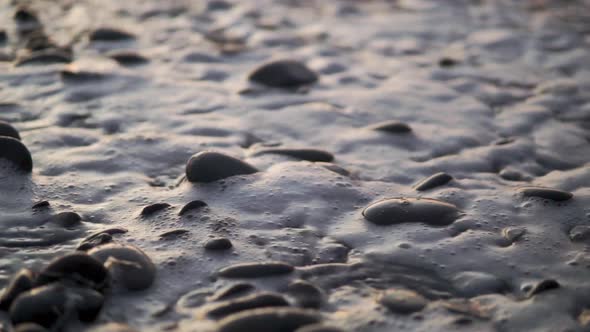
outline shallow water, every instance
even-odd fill
[[[122,226],[127,233],[112,235],[116,241],[141,247],[157,266],[156,281],[149,289],[140,292],[112,291],[95,325],[71,323],[64,329],[76,331],[106,322],[124,322],[142,331],[216,331],[216,322],[207,317],[206,297],[241,280],[255,285],[257,289],[284,294],[292,305],[297,298],[288,292],[288,283],[303,278],[321,289],[323,298],[320,310],[324,321],[348,331],[587,331],[590,284],[589,237],[582,233],[590,223],[590,5],[589,1],[337,1],[275,0],[226,2],[65,0],[32,2],[48,35],[61,45],[72,43],[74,64],[39,64],[15,66],[15,61],[0,62],[0,118],[16,127],[34,162],[32,175],[21,175],[6,161],[0,177],[0,278],[4,283],[22,267],[39,269],[54,257],[73,251],[84,237],[103,229]],[[183,179],[188,158],[209,149],[243,160],[260,171],[209,183],[191,183]],[[298,59],[319,75],[319,82],[299,89],[273,89],[247,82],[250,72],[272,59]],[[217,271],[234,263],[280,261],[296,267],[292,272],[260,278],[235,279],[217,276]],[[410,314],[391,312],[378,300],[384,290],[393,288],[411,289],[428,300],[423,310]],[[375,225],[362,212],[374,203],[391,198],[409,200],[414,210],[400,214],[413,217]],[[13,19],[15,3],[1,6],[0,27],[9,35],[0,52],[8,60],[22,49]],[[280,149],[319,149],[334,155],[333,165],[266,151]],[[115,27],[131,33],[135,38],[115,41],[88,41],[88,32],[100,27]],[[524,194],[520,187],[551,187],[574,194],[563,202]],[[79,213],[83,223],[68,230],[45,221],[52,215],[69,211]],[[106,56],[116,50],[132,50],[149,60],[129,67]],[[426,197],[457,208],[452,220],[421,220],[438,217]],[[418,192],[414,186],[439,171],[453,177],[452,181]],[[412,128],[409,132],[374,130],[373,124],[397,120]],[[233,248],[222,251],[204,250],[208,240],[221,237],[230,238]],[[534,286],[547,279],[557,280],[560,288],[530,293]],[[183,206],[196,199],[208,204],[178,216]],[[144,215],[144,206],[167,202],[170,206]],[[50,208],[32,209],[42,199],[50,202]]]

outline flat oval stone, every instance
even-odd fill
[[[381,294],[378,300],[380,304],[381,304],[393,312],[401,314],[408,314],[422,310],[428,303],[427,299],[421,295],[411,290],[405,289],[390,289]]]
[[[204,246],[206,250],[226,250],[232,248],[232,244],[230,240],[226,238],[215,238],[207,241]]]
[[[334,156],[330,153],[326,151],[316,149],[296,148],[266,148],[257,151],[253,153],[253,156],[261,155],[266,154],[276,154],[283,155],[291,157],[302,160],[305,160],[313,162],[330,162],[334,160]]]
[[[146,217],[151,215],[159,211],[169,208],[171,205],[167,203],[155,203],[150,205],[146,206],[142,209],[141,214],[142,217]]]
[[[19,134],[17,130],[10,124],[6,122],[2,121],[0,121],[0,136],[12,137],[13,138],[19,140],[21,139]]]
[[[191,182],[211,182],[227,178],[232,176],[252,174],[258,172],[258,170],[249,164],[238,159],[217,152],[205,151],[196,154],[189,159],[186,168],[186,173],[187,179]]]
[[[6,311],[10,306],[16,297],[18,297],[20,294],[33,288],[34,286],[35,275],[31,270],[27,269],[22,269],[13,276],[8,285],[3,291],[0,297],[0,310]]]
[[[266,332],[293,332],[303,326],[321,322],[321,316],[317,311],[295,308],[263,308],[261,309],[254,309],[245,311],[231,315],[220,321],[218,327],[218,332],[243,332],[247,331]]]
[[[493,275],[485,272],[468,271],[464,271],[453,277],[453,283],[456,289],[465,297],[473,297],[486,294],[502,293],[508,290],[508,286],[505,282]]]
[[[229,266],[222,269],[218,272],[218,277],[229,278],[254,278],[267,277],[288,274],[294,270],[294,266],[280,262],[264,262],[262,263],[242,263]]]
[[[539,282],[532,286],[530,290],[527,293],[527,297],[531,297],[535,295],[546,291],[555,289],[560,288],[560,283],[553,279],[546,279]]]
[[[557,201],[565,201],[570,199],[574,196],[572,193],[557,189],[548,188],[540,187],[522,187],[517,190],[521,193],[526,197],[537,197]]]
[[[132,290],[141,290],[149,288],[155,279],[156,271],[156,267],[148,256],[141,250],[134,246],[111,243],[105,245],[99,246],[92,249],[88,252],[89,255],[104,263],[104,266],[109,269],[115,281],[127,289]]]
[[[378,131],[394,134],[404,134],[412,132],[411,127],[405,123],[393,120],[389,121],[385,121],[374,124],[367,127],[368,129]]]
[[[268,292],[260,292],[233,300],[221,302],[208,310],[206,315],[214,319],[220,319],[232,314],[242,311],[247,310],[266,307],[274,307],[287,306],[290,304],[279,294]]]
[[[444,226],[452,223],[461,215],[460,211],[455,205],[438,200],[426,198],[391,198],[374,203],[367,207],[363,212],[365,219],[372,223],[379,225],[390,225],[408,222],[420,222],[435,226]]]
[[[115,51],[108,53],[108,56],[121,65],[126,66],[135,66],[145,64],[149,62],[147,58],[137,53],[130,51]]]
[[[91,289],[85,288],[70,288],[67,290],[69,302],[70,301],[69,305],[75,308],[77,312],[79,320],[83,322],[92,322],[97,318],[102,308],[104,302],[104,298],[102,294]]]
[[[21,56],[16,59],[14,64],[15,66],[32,65],[43,65],[60,63],[64,63],[64,64],[72,62],[72,55],[65,51],[57,49],[47,49],[43,50],[37,51]]]
[[[184,215],[190,211],[195,210],[197,210],[207,206],[208,205],[204,202],[200,200],[194,200],[188,203],[180,210],[179,215]]]
[[[41,270],[36,282],[38,286],[47,284],[58,281],[66,281],[84,286],[90,287],[97,290],[102,290],[107,286],[110,278],[107,270],[100,261],[82,252],[75,252],[55,259],[48,264],[45,268]]]
[[[296,280],[288,285],[288,289],[287,291],[289,295],[296,299],[297,304],[302,307],[307,308],[316,309],[320,307],[324,296],[322,291],[317,287],[311,283],[303,280]]]
[[[67,302],[66,288],[60,284],[52,284],[46,286],[35,288],[24,293],[17,297],[11,306],[9,312],[12,323],[16,325],[23,323],[35,323],[47,328],[53,327],[66,312],[66,300]]]
[[[134,38],[133,34],[120,30],[108,27],[102,27],[104,28],[99,28],[91,32],[89,36],[89,41],[116,41],[129,40]]]
[[[208,298],[208,301],[215,301],[226,300],[235,297],[240,296],[251,291],[255,290],[255,286],[251,284],[245,283],[237,283],[226,287],[218,291],[214,294]]]
[[[12,137],[0,136],[0,158],[8,161],[12,163],[16,166],[18,170],[25,172],[31,172],[33,167],[33,163],[30,152],[22,142]]]
[[[289,60],[280,60],[265,64],[254,70],[249,76],[249,80],[266,86],[283,88],[296,87],[315,83],[318,79],[318,75],[303,64],[297,61]]]
[[[451,181],[454,178],[448,174],[443,172],[439,172],[423,180],[414,186],[414,189],[418,191],[423,191],[435,188],[436,187],[444,185]]]
[[[81,224],[81,219],[82,219],[80,215],[74,212],[61,212],[49,218],[46,222],[47,223],[59,226],[65,228],[71,228],[77,226]]]

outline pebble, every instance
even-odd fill
[[[231,315],[220,321],[218,327],[218,332],[242,332],[246,331],[267,332],[293,332],[303,326],[321,322],[321,316],[318,312],[311,310],[295,308],[263,308],[261,309],[254,309],[245,311]]]
[[[406,289],[389,289],[381,294],[378,300],[379,303],[395,313],[404,314],[408,314],[422,310],[427,304],[428,300],[414,291]]]
[[[351,172],[338,165],[332,163],[324,162],[317,162],[317,165],[319,165],[333,172],[343,176],[347,176],[347,177],[351,176]]]
[[[171,205],[167,203],[156,203],[144,207],[141,212],[141,216],[144,217],[150,216],[155,213],[162,210],[169,208]]]
[[[118,323],[107,323],[102,325],[93,328],[88,331],[90,332],[139,332],[126,324]]]
[[[165,232],[165,233],[160,234],[160,236],[159,236],[161,240],[171,240],[176,239],[184,235],[189,233],[189,230],[183,229],[176,229],[174,230]]]
[[[87,237],[81,241],[76,250],[87,251],[97,246],[108,243],[112,242],[112,235],[128,233],[127,229],[121,228],[110,228],[95,233]]]
[[[40,201],[32,205],[34,206],[30,207],[34,210],[38,210],[50,207],[50,203],[49,202],[44,200],[45,201]]]
[[[14,326],[23,323],[35,323],[47,328],[52,328],[57,324],[61,317],[65,315],[67,311],[66,305],[67,299],[66,288],[62,285],[57,283],[32,289],[24,293],[17,297],[10,307],[10,318]]]
[[[89,41],[121,41],[133,39],[135,38],[134,35],[128,32],[108,27],[102,27],[104,28],[99,28],[91,32],[89,36]]]
[[[283,155],[291,157],[298,159],[303,160],[314,162],[331,162],[334,160],[334,156],[330,153],[322,150],[314,149],[304,149],[282,148],[266,148],[254,152],[252,155],[255,156],[266,154],[276,154]]]
[[[247,163],[235,158],[217,152],[205,151],[193,155],[189,160],[186,167],[186,173],[187,179],[191,182],[211,182],[227,178],[232,176],[252,174],[258,172],[258,170]]]
[[[237,283],[226,287],[220,290],[207,299],[210,301],[215,301],[226,300],[251,291],[255,290],[255,286],[251,284],[245,283]]]
[[[20,56],[15,60],[14,65],[19,66],[35,64],[41,64],[43,65],[61,63],[66,64],[72,62],[72,55],[67,52],[63,50],[57,49],[43,49],[45,50],[36,51],[26,55]]]
[[[6,42],[8,38],[7,34],[5,30],[0,30],[0,44],[2,44],[6,43]]]
[[[344,330],[334,326],[326,325],[321,323],[319,324],[315,324],[307,325],[297,329],[295,332],[344,332]]]
[[[590,239],[590,226],[581,225],[577,225],[572,228],[569,232],[569,236],[571,240],[575,242],[580,241],[585,241],[589,239]]]
[[[453,180],[452,176],[448,174],[443,172],[438,173],[434,174],[427,178],[423,180],[414,186],[414,189],[418,191],[424,191],[438,187],[444,185]]]
[[[82,219],[80,215],[74,212],[62,212],[53,216],[46,220],[46,223],[56,225],[65,228],[71,228],[76,226],[81,225],[81,219]]]
[[[506,168],[502,170],[501,170],[499,174],[502,179],[509,181],[520,181],[523,179],[523,175],[519,172],[515,170],[507,168]]]
[[[521,227],[507,227],[502,230],[502,233],[503,237],[510,241],[512,243],[516,241],[520,238],[526,233],[526,229]]]
[[[20,324],[15,327],[14,332],[49,332],[49,330],[48,330],[42,326],[35,323],[22,323],[24,324]]]
[[[265,262],[261,263],[242,263],[229,266],[222,269],[218,272],[218,276],[224,278],[255,278],[268,277],[287,274],[293,272],[294,268],[293,266],[282,262]]]
[[[215,238],[207,241],[204,246],[206,250],[227,250],[231,248],[233,246],[230,240],[226,238]]]
[[[408,222],[420,222],[435,226],[443,226],[451,224],[460,216],[460,212],[455,205],[438,200],[426,198],[391,198],[374,203],[365,208],[363,212],[365,219],[377,225],[390,225]]]
[[[506,283],[495,276],[489,273],[470,271],[466,271],[460,273],[453,277],[453,284],[457,290],[461,293],[462,296],[469,297],[473,297],[481,295],[497,293],[503,293],[507,291],[508,287]]]
[[[445,68],[451,67],[456,65],[457,63],[458,65],[458,61],[452,58],[446,57],[442,58],[441,58],[438,63],[440,67]]]
[[[303,280],[296,280],[288,285],[287,293],[292,297],[295,298],[298,305],[304,308],[316,309],[320,307],[323,301],[324,294],[323,294],[322,290],[317,287],[311,283]]]
[[[532,287],[527,293],[527,297],[531,297],[537,294],[550,290],[556,289],[560,287],[560,285],[556,280],[552,279],[546,279],[539,282],[532,286]]]
[[[0,297],[0,310],[7,311],[14,300],[22,293],[29,290],[34,287],[35,277],[34,273],[28,269],[22,269],[14,275],[10,281],[8,285],[3,291]]]
[[[75,284],[92,288],[98,290],[102,290],[106,288],[110,279],[109,273],[100,261],[82,252],[75,252],[57,258],[53,260],[41,270],[36,281],[36,286],[46,285],[53,282],[60,281],[66,281]]]
[[[280,60],[264,64],[255,70],[249,75],[249,80],[260,84],[272,87],[286,88],[297,87],[314,83],[318,80],[318,75],[303,64],[299,62],[291,60]]]
[[[23,143],[16,139],[11,137],[0,136],[0,159],[5,159],[12,163],[16,166],[19,171],[31,173],[33,167],[33,163],[30,152]]]
[[[134,246],[111,243],[91,249],[88,253],[91,256],[104,263],[105,266],[111,273],[115,282],[130,290],[143,290],[149,288],[155,280],[156,272],[156,268],[151,259],[141,250]]]
[[[405,123],[393,120],[385,121],[374,124],[367,127],[367,129],[394,134],[404,134],[411,133],[412,131],[411,127]]]
[[[85,288],[70,288],[68,291],[68,300],[70,301],[69,305],[75,307],[80,321],[85,322],[92,322],[97,318],[104,304],[104,298],[102,294],[94,290]]]
[[[185,205],[180,211],[179,214],[180,216],[184,215],[190,211],[200,209],[207,206],[208,205],[204,202],[200,200],[193,200]]]
[[[212,308],[207,310],[206,315],[216,320],[221,319],[229,315],[243,311],[253,309],[267,307],[276,307],[287,306],[290,304],[279,294],[268,292],[260,292],[232,300],[219,303]]]
[[[550,200],[557,201],[565,201],[570,199],[574,196],[572,193],[564,191],[557,189],[538,187],[522,187],[517,190],[521,193],[526,197],[537,197]]]
[[[132,51],[121,51],[117,50],[119,51],[114,51],[107,54],[107,56],[111,58],[121,65],[126,66],[135,66],[145,64],[150,60],[140,54],[136,53]]]
[[[10,124],[6,122],[2,121],[0,121],[0,136],[2,136],[11,137],[15,139],[20,140],[21,138],[17,130]]]

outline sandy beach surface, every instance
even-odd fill
[[[321,0],[149,0],[4,0],[0,6],[0,288],[1,331],[90,331],[99,332],[170,331],[189,332],[590,331],[590,1],[474,0],[325,1]]]

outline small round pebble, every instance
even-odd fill
[[[46,221],[46,223],[56,225],[65,228],[71,228],[77,226],[81,224],[81,219],[82,219],[80,215],[74,212],[62,212],[53,216]]]
[[[141,216],[144,217],[150,216],[155,213],[162,210],[169,208],[171,205],[167,203],[156,203],[144,207],[141,212]]]
[[[186,168],[186,173],[187,179],[191,182],[211,182],[227,178],[232,176],[252,174],[258,172],[258,170],[247,163],[235,158],[217,152],[205,151],[196,154],[189,159]]]
[[[454,178],[449,174],[442,172],[438,173],[434,174],[427,178],[423,180],[414,186],[414,189],[418,191],[424,191],[432,189],[446,184]]]
[[[214,319],[221,319],[229,315],[242,311],[259,308],[268,307],[275,307],[288,306],[289,304],[284,298],[284,297],[279,294],[268,292],[260,292],[228,301],[221,302],[217,304],[212,308],[207,311],[206,315]]]
[[[370,205],[363,211],[363,215],[368,221],[378,225],[390,225],[408,222],[420,222],[435,226],[443,226],[451,224],[460,216],[460,212],[457,207],[452,204],[438,200],[426,198],[391,198],[374,203]]]
[[[296,280],[288,285],[287,293],[291,296],[296,299],[297,304],[302,307],[307,308],[316,309],[320,307],[322,303],[324,295],[322,291],[317,287],[311,283],[303,280]]]
[[[115,281],[124,287],[129,290],[143,290],[149,288],[155,280],[156,272],[156,267],[150,258],[141,250],[134,246],[111,243],[105,245],[99,246],[92,249],[87,254],[104,263],[105,267],[109,269]]]
[[[569,192],[557,189],[540,187],[522,187],[517,190],[524,196],[527,197],[537,197],[550,200],[557,201],[565,201],[571,199],[573,196],[573,194]]]
[[[393,134],[404,134],[411,133],[412,131],[411,127],[405,123],[393,120],[385,121],[374,124],[367,127],[368,129]]]
[[[218,332],[243,332],[247,331],[266,332],[293,332],[303,326],[321,322],[321,316],[317,311],[295,308],[263,308],[261,309],[254,309],[245,311],[231,315],[220,321],[218,327]]]
[[[315,83],[318,79],[318,75],[303,64],[297,61],[289,60],[280,60],[265,64],[254,70],[249,76],[249,80],[266,86],[284,88],[296,87]]]
[[[21,138],[18,132],[13,126],[6,122],[2,121],[0,121],[0,136],[2,136],[11,137],[15,139],[20,140]]]
[[[33,167],[33,163],[30,152],[22,142],[12,137],[0,136],[0,158],[8,161],[12,163],[19,171],[31,173]]]
[[[381,304],[393,312],[401,314],[408,314],[422,310],[428,303],[427,299],[421,295],[411,290],[403,289],[390,289],[381,294],[378,300],[380,304]]]
[[[191,211],[200,209],[207,206],[208,205],[204,202],[200,200],[193,200],[185,205],[180,211],[179,214],[181,216],[186,214]]]
[[[230,240],[226,238],[215,238],[207,241],[204,246],[206,250],[227,250],[231,248],[233,246]]]
[[[266,154],[276,154],[283,155],[298,159],[303,160],[314,162],[331,162],[334,160],[334,156],[330,153],[326,151],[315,149],[307,149],[299,148],[301,149],[291,148],[265,148],[257,151],[253,153],[253,156],[261,155]]]
[[[83,286],[90,287],[97,290],[103,290],[108,284],[110,278],[109,273],[100,261],[82,252],[75,252],[56,258],[40,271],[39,275],[36,281],[36,285],[44,285],[58,281],[65,281]]]
[[[13,324],[17,325],[23,323],[35,323],[47,328],[52,328],[66,312],[66,303],[67,299],[66,290],[64,286],[60,284],[52,284],[46,286],[35,288],[24,293],[17,297],[10,307],[10,317]]]
[[[91,32],[89,36],[89,41],[120,41],[133,39],[134,35],[128,32],[108,27],[102,27],[104,28],[99,28]]]

